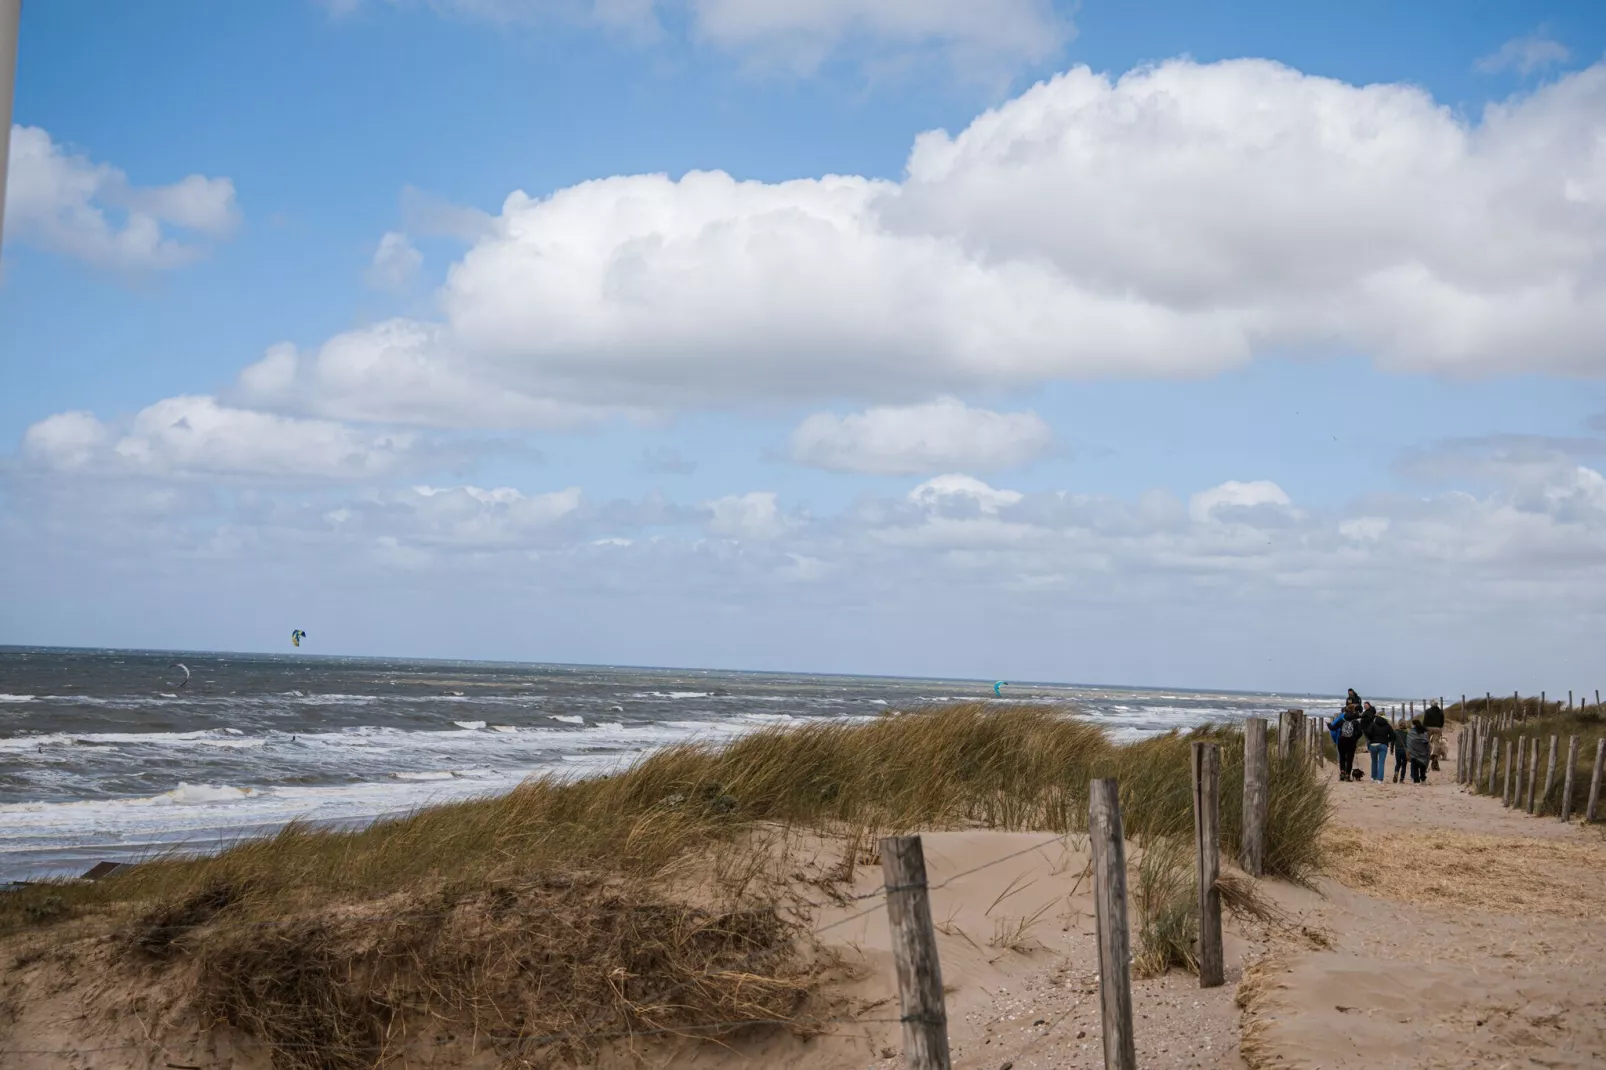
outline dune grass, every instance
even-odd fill
[[[1536,700],[1523,711],[1523,719],[1494,733],[1499,739],[1502,755],[1522,737],[1541,748],[1535,811],[1542,815],[1559,815],[1565,785],[1569,738],[1576,736],[1580,740],[1574,771],[1572,810],[1575,819],[1583,820],[1598,742],[1606,736],[1606,710],[1593,704],[1569,710],[1564,703],[1546,703],[1542,713]],[[1556,770],[1548,792],[1544,790],[1551,736],[1558,739]],[[1487,765],[1485,760],[1484,775],[1479,777],[1474,790],[1487,792]],[[1484,703],[1468,701],[1472,715],[1477,716]],[[1511,712],[1514,703],[1507,697],[1504,709],[1497,708],[1494,713]],[[1504,780],[1497,780],[1497,792]]]
[[[739,1017],[808,1026],[810,990],[831,961],[806,939],[806,915],[760,875],[778,837],[802,831],[856,840],[903,831],[966,827],[1068,832],[1085,830],[1088,782],[1094,777],[1119,777],[1125,826],[1131,839],[1177,854],[1193,828],[1188,746],[1196,738],[1221,743],[1223,851],[1235,856],[1241,824],[1242,736],[1235,728],[1214,728],[1115,746],[1098,726],[1055,709],[961,704],[855,722],[822,722],[763,730],[722,745],[691,743],[656,751],[616,774],[581,780],[536,778],[502,796],[433,807],[351,832],[296,827],[202,858],[156,858],[96,882],[38,886],[0,897],[0,933],[102,914],[121,927],[127,953],[163,968],[193,969],[199,1010],[273,1044],[286,1066],[369,1066],[399,1019],[422,1016],[482,1035],[603,1029],[687,1031]],[[1305,763],[1273,760],[1266,848],[1269,874],[1304,881],[1317,872],[1328,808],[1326,784]],[[687,874],[718,873],[697,895],[688,895]],[[1174,858],[1168,880],[1193,886]],[[297,1054],[320,1048],[335,1055],[310,1063]]]

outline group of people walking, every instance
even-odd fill
[[[1363,744],[1370,759],[1370,780],[1382,783],[1387,779],[1387,760],[1391,748],[1395,756],[1393,782],[1403,782],[1408,768],[1412,783],[1425,783],[1430,767],[1437,771],[1439,759],[1445,756],[1443,740],[1444,715],[1437,702],[1431,705],[1418,717],[1405,724],[1395,725],[1369,702],[1363,701],[1354,689],[1349,689],[1343,711],[1329,723],[1328,728],[1338,752],[1341,781],[1367,779],[1362,771],[1354,767],[1357,754]]]

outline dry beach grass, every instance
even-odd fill
[[[373,1065],[383,1054],[468,1037],[505,1060],[530,1066],[592,1057],[615,1035],[721,1035],[727,1044],[774,1027],[807,1034],[865,1010],[838,991],[850,971],[808,931],[812,918],[874,864],[874,837],[903,830],[982,829],[1071,833],[1084,826],[1088,780],[1119,776],[1129,836],[1150,849],[1157,918],[1193,895],[1177,845],[1192,825],[1187,736],[1177,734],[1118,747],[1095,726],[1056,710],[971,704],[886,716],[869,723],[822,723],[763,731],[722,746],[687,745],[656,752],[617,774],[582,781],[533,780],[505,796],[433,808],[351,833],[295,827],[207,858],[158,858],[98,882],[29,888],[0,899],[0,926],[13,933],[8,950],[27,965],[75,955],[107,976],[145,976],[166,1002],[146,1010],[154,1021],[227,1027],[268,1047],[276,1065],[339,1068]],[[1267,863],[1280,876],[1308,881],[1319,868],[1328,789],[1299,762],[1274,763]],[[990,954],[1029,954],[1036,920],[999,910]],[[1241,792],[1241,737],[1223,728],[1223,799]],[[1155,962],[1174,962],[1185,933],[1170,932],[1141,945]],[[1224,846],[1235,850],[1239,814],[1223,806]]]

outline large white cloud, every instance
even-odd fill
[[[1110,79],[1078,67],[983,115],[956,136],[934,131],[918,139],[901,183],[845,175],[765,184],[711,172],[602,178],[537,198],[518,192],[450,273],[439,295],[445,321],[357,330],[290,368],[278,386],[314,411],[450,425],[463,418],[465,396],[507,398],[476,409],[475,422],[551,424],[565,406],[710,406],[760,400],[913,402],[935,395],[1087,377],[1207,377],[1264,355],[1362,352],[1390,369],[1458,375],[1528,372],[1599,376],[1606,362],[1606,65],[1574,73],[1468,121],[1412,85],[1350,85],[1257,60],[1202,64],[1178,60]],[[412,336],[405,359],[353,361],[349,352],[391,349],[402,334]],[[246,381],[244,400],[282,403]],[[447,386],[397,392],[396,380]]]
[[[40,127],[12,126],[5,217],[7,233],[51,251],[79,259],[98,267],[126,271],[172,269],[205,255],[206,241],[176,238],[165,228],[180,227],[199,239],[216,239],[227,234],[239,220],[232,181],[193,174],[167,186],[132,187],[121,169],[69,152]]]
[[[369,479],[393,475],[412,464],[417,440],[413,434],[379,434],[360,432],[331,421],[300,419],[227,407],[206,396],[179,396],[162,400],[140,411],[123,434],[83,411],[53,415],[30,426],[24,434],[23,455],[34,463],[61,471],[167,477],[244,477]]]
[[[969,407],[956,398],[941,398],[928,404],[900,407],[883,406],[844,416],[826,412],[810,415],[792,433],[792,457],[800,463],[832,471],[903,475],[958,469],[985,471],[1012,467],[1041,456],[1052,446],[1053,434],[1047,423],[1033,412],[1003,413]]]

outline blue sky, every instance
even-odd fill
[[[297,626],[323,651],[957,675],[1225,687],[1405,692],[1587,687],[1606,588],[1606,294],[1606,12],[1593,3],[1232,4],[722,0],[312,0],[279,4],[29,5],[23,13],[0,297],[1,642],[277,650]]]

